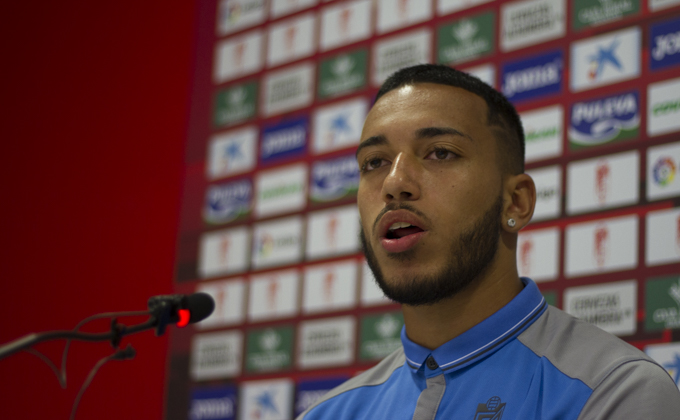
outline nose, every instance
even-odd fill
[[[393,162],[389,172],[383,182],[382,189],[382,196],[385,203],[389,203],[393,201],[411,201],[419,199],[420,195],[419,176],[419,163],[414,155],[403,153],[399,153]]]

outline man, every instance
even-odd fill
[[[518,115],[505,97],[477,79],[445,66],[421,65],[398,71],[383,84],[366,119],[357,155],[361,176],[358,197],[364,252],[378,283],[388,297],[402,304],[405,325],[402,335],[403,347],[374,367],[333,390],[301,415],[299,419],[479,419],[510,420],[549,419],[680,419],[680,393],[667,373],[637,349],[589,324],[577,320],[555,308],[547,306],[533,280],[519,277],[516,265],[517,232],[530,222],[536,200],[533,180],[524,173],[524,135]]]

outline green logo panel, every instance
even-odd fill
[[[645,329],[648,331],[656,331],[664,329],[676,329],[680,328],[680,277],[675,276],[671,277],[663,277],[650,279],[646,282],[645,305]]]
[[[263,372],[274,371],[289,368],[292,363],[293,335],[293,327],[288,326],[277,328],[269,328],[258,330],[253,330],[248,333],[246,349],[246,370],[250,372]]]
[[[317,90],[319,98],[324,98],[342,95],[363,88],[366,84],[367,62],[368,53],[366,49],[363,49],[348,53],[344,53],[322,61],[320,65],[320,71]]]
[[[491,12],[486,13],[455,21],[450,24],[444,25],[438,28],[437,49],[438,62],[446,64],[460,62],[493,53],[495,49],[494,41],[496,37],[495,28],[495,14]]]
[[[255,116],[257,103],[257,81],[232,86],[218,92],[215,99],[214,124],[219,127],[233,125],[250,119]]]
[[[370,315],[364,316],[361,320],[360,345],[360,359],[364,361],[378,360],[383,358],[388,355],[401,346],[401,340],[400,336],[402,327],[404,324],[402,312],[392,312],[378,315]]]
[[[631,15],[639,13],[640,9],[640,0],[573,0],[572,5],[572,14],[573,28],[577,30],[585,27],[598,25],[602,23],[619,19]]]
[[[543,291],[542,293],[545,299],[547,304],[557,307],[557,292],[555,291]]]

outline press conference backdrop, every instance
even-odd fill
[[[177,292],[205,291],[216,298],[216,313],[196,328],[172,332],[167,417],[171,419],[291,419],[321,393],[375,363],[400,345],[401,317],[398,306],[383,297],[361,255],[356,197],[359,169],[353,155],[365,117],[380,83],[397,68],[425,62],[445,63],[475,75],[503,92],[519,110],[525,128],[527,171],[536,181],[538,200],[534,220],[519,234],[518,265],[521,274],[535,279],[549,302],[647,351],[680,383],[680,54],[680,0],[528,0],[507,2],[476,0],[364,0],[323,2],[316,0],[212,0],[199,3],[190,125],[186,146],[186,166],[176,270]]]

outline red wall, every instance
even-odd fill
[[[97,312],[145,309],[148,296],[172,292],[182,159],[187,117],[194,6],[187,0],[100,2],[83,0],[75,2],[4,2],[2,9],[1,124],[1,174],[0,261],[2,286],[0,312],[0,344],[32,332],[71,328],[80,320]],[[163,410],[167,337],[156,338],[151,331],[126,338],[138,352],[135,360],[104,364],[82,399],[76,419],[161,418]],[[22,353],[0,360],[0,417],[4,419],[27,418],[68,418],[74,398],[93,364],[112,351],[108,344],[75,343],[68,358],[68,389],[62,390],[49,368],[33,355]],[[53,361],[59,359],[63,343],[38,345]]]

